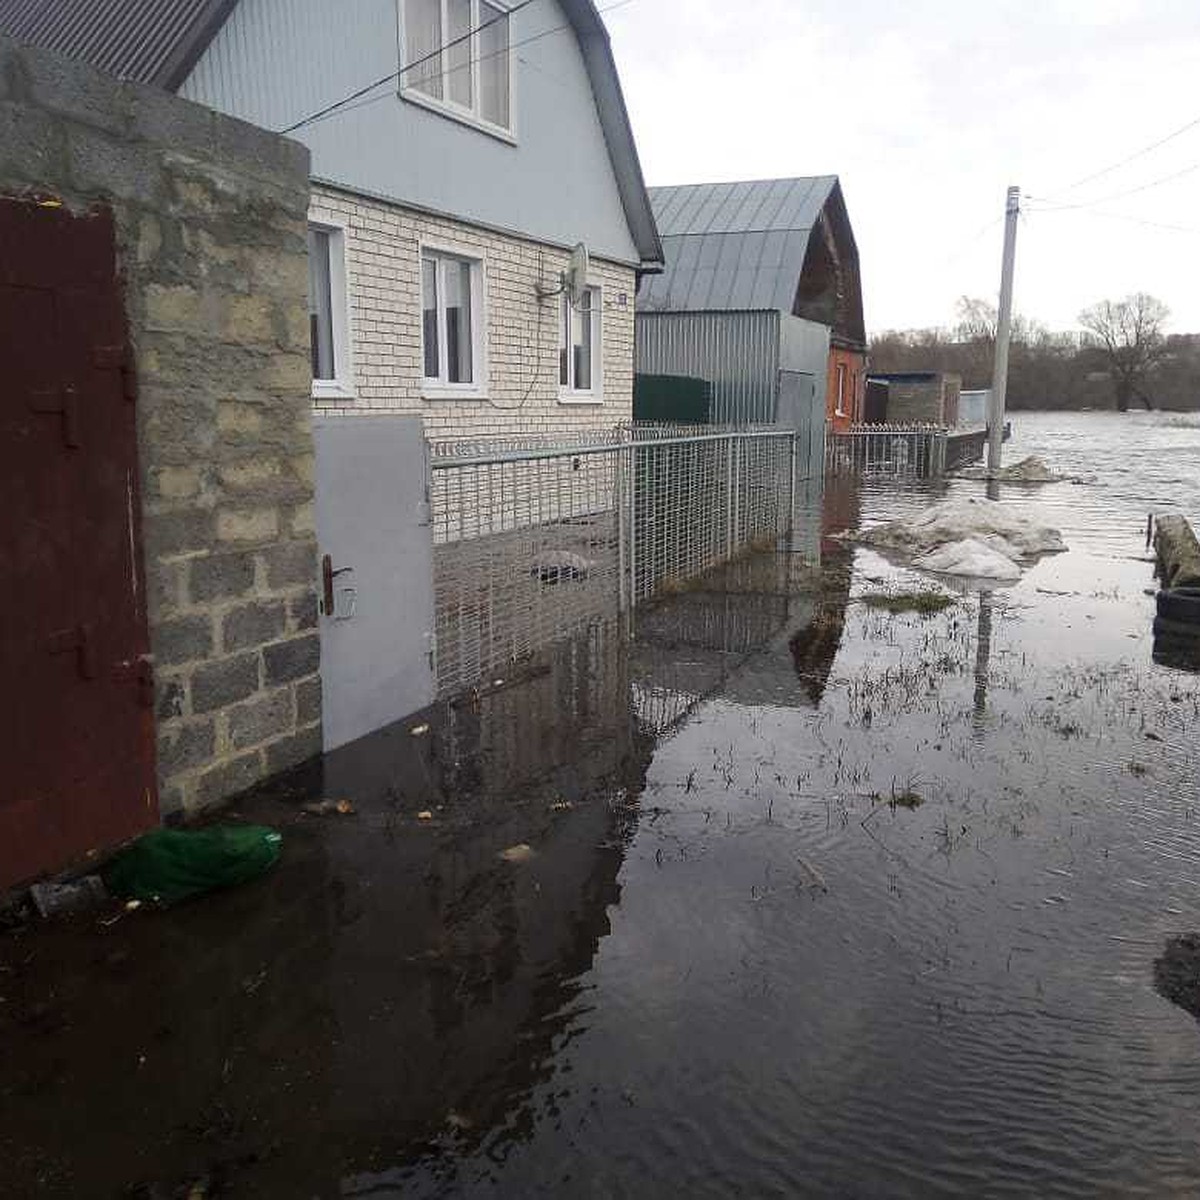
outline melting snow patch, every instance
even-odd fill
[[[1042,554],[1066,550],[1060,532],[1019,515],[1007,505],[982,498],[969,497],[944,502],[911,519],[888,522],[862,532],[857,539],[866,545],[913,554],[916,567],[951,574],[1010,580],[1020,577],[1020,563]]]
[[[1058,474],[1049,468],[1043,460],[1035,456],[1030,456],[1025,459],[994,471],[982,466],[968,467],[957,472],[958,478],[983,479],[992,479],[1010,482],[1040,483],[1065,481],[1068,477]]]
[[[1002,581],[1013,581],[1020,577],[1021,569],[1016,562],[988,544],[976,538],[968,538],[949,543],[912,560],[915,567],[939,573]]]

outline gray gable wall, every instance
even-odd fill
[[[291,135],[311,148],[313,178],[352,190],[568,246],[583,240],[594,254],[635,265],[642,260],[632,235],[578,41],[557,0],[540,0],[511,18],[512,43],[555,30],[515,50],[516,146],[401,98],[393,80],[333,116],[295,130]],[[268,128],[285,128],[369,83],[395,72],[399,62],[396,0],[355,0],[353,20],[327,0],[241,0],[179,91],[186,97]]]

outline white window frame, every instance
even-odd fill
[[[346,264],[346,227],[322,217],[309,219],[307,224],[309,228],[328,235],[331,319],[335,373],[332,379],[312,379],[312,396],[314,400],[349,399],[354,397],[354,381]]]
[[[418,316],[421,343],[419,365],[422,397],[426,399],[485,399],[488,394],[489,367],[487,353],[486,298],[487,282],[486,261],[480,249],[446,242],[422,240],[419,244],[417,269],[418,289]],[[473,379],[471,383],[453,383],[425,376],[425,340],[424,323],[423,266],[426,255],[442,259],[453,258],[470,264],[472,355],[472,369]],[[438,355],[439,369],[444,376],[447,366],[447,354],[445,332],[439,315],[438,326]],[[441,310],[441,298],[444,294],[443,277],[439,270],[439,314]]]
[[[559,308],[559,334],[557,347],[556,368],[559,402],[565,404],[599,405],[604,403],[603,375],[604,321],[604,288],[600,282],[589,277],[586,289],[592,294],[592,386],[586,390],[574,388],[569,378],[567,385],[561,382],[561,356],[567,336],[566,323],[566,307],[570,302],[569,295],[564,291]],[[572,348],[568,340],[565,346],[567,351],[568,375],[573,373],[573,356],[570,352]]]
[[[512,44],[512,24],[509,25],[508,80],[509,124],[505,127],[484,119],[474,108],[467,108],[445,98],[447,73],[443,57],[443,98],[435,97],[405,83],[405,67],[409,61],[405,28],[405,0],[396,0],[398,15],[399,65],[400,69],[398,93],[402,99],[435,112],[515,146],[517,142],[517,120],[515,55]],[[477,100],[480,94],[478,34],[473,34],[470,42],[472,83],[472,96]],[[472,0],[471,30],[479,28],[479,0]],[[490,5],[509,13],[514,5],[509,0],[486,0]],[[442,0],[443,45],[447,26],[446,0]]]
[[[835,416],[844,417],[848,415],[845,409],[845,388],[847,372],[845,363],[839,361],[836,365],[836,383]]]

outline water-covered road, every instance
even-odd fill
[[[1200,1192],[1200,1026],[1155,990],[1155,962],[1172,936],[1200,928],[1199,678],[1154,656],[1143,531],[1148,510],[1200,513],[1200,420],[1193,417],[1017,414],[1009,460],[1034,451],[1082,482],[1005,488],[1000,498],[1063,530],[1070,549],[990,594],[951,588],[955,603],[936,615],[888,615],[860,597],[930,581],[833,535],[922,508],[945,493],[982,494],[983,483],[834,490],[823,500],[824,570],[816,575],[791,553],[761,555],[643,615],[631,650],[605,628],[565,649],[531,677],[432,715],[428,734],[398,732],[329,763],[306,787],[355,799],[355,818],[304,818],[284,791],[245,809],[284,828],[286,859],[270,879],[166,914],[11,933],[0,942],[0,1159],[17,1195],[114,1195],[139,1182],[183,1189],[198,1179],[246,1196],[1193,1196]]]

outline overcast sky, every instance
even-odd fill
[[[1012,182],[1030,196],[1093,206],[1038,213],[1031,198],[1018,235],[1017,310],[1059,328],[1074,327],[1079,309],[1098,299],[1146,290],[1170,305],[1173,329],[1200,331],[1200,0],[904,0],[625,0],[598,0],[610,30],[648,184],[652,185],[832,173],[840,176],[860,252],[867,323],[871,330],[951,323],[958,295],[996,296],[1005,188]],[[1163,146],[1083,186],[1062,190],[1193,120],[1198,125]],[[1192,167],[1177,180],[1123,197],[1124,192]],[[1185,227],[1165,230],[1138,221]]]

